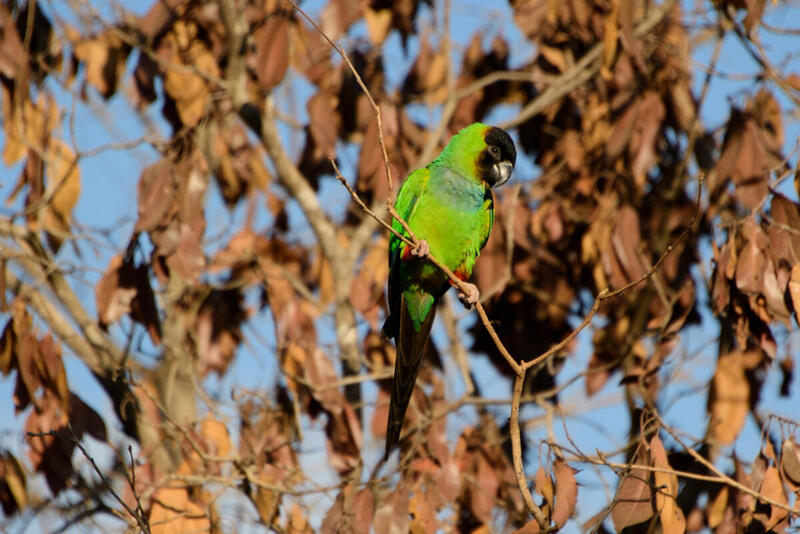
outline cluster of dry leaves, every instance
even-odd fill
[[[262,525],[286,532],[338,532],[536,531],[562,528],[579,506],[576,469],[598,463],[619,475],[615,498],[584,526],[600,529],[608,516],[617,531],[679,533],[700,531],[783,530],[797,523],[800,459],[796,424],[781,420],[779,440],[766,426],[764,445],[752,463],[736,459],[729,474],[715,467],[756,409],[768,374],[781,354],[775,328],[794,328],[800,316],[800,204],[774,189],[792,172],[792,156],[784,153],[783,112],[772,90],[800,103],[800,79],[760,57],[765,83],[754,81],[744,105],[733,105],[721,133],[708,130],[698,116],[707,91],[693,92],[691,16],[676,2],[633,0],[511,0],[512,20],[536,51],[526,64],[509,69],[511,43],[501,29],[488,46],[477,33],[450,66],[452,44],[438,26],[419,31],[431,2],[329,0],[313,28],[288,0],[158,0],[145,15],[80,30],[52,20],[34,0],[16,9],[0,6],[0,73],[5,165],[22,169],[6,199],[21,210],[0,222],[0,293],[9,317],[0,339],[0,371],[16,374],[15,410],[28,413],[25,427],[29,464],[0,450],[0,502],[7,517],[31,506],[27,476],[43,474],[53,496],[72,489],[91,507],[118,497],[118,514],[134,528],[156,532],[228,530],[216,499],[227,490],[250,500]],[[541,522],[518,489],[507,425],[481,407],[480,391],[448,402],[440,347],[432,346],[408,415],[399,465],[365,474],[364,458],[385,433],[389,378],[395,349],[378,335],[383,311],[387,238],[354,204],[341,221],[329,215],[317,193],[343,143],[360,144],[353,187],[367,204],[380,207],[390,192],[380,138],[382,133],[395,187],[409,170],[432,158],[453,132],[509,104],[520,109],[503,126],[515,132],[524,158],[533,158],[542,174],[498,196],[496,226],[475,271],[485,307],[502,344],[519,360],[531,360],[564,338],[592,307],[585,297],[634,286],[598,307],[607,320],[593,332],[591,357],[580,377],[590,398],[619,377],[631,416],[623,463],[579,452],[567,443],[549,443],[547,459],[530,480]],[[63,139],[65,109],[52,95],[46,83],[59,83],[85,101],[124,99],[144,117],[157,102],[171,131],[167,143],[149,141],[162,157],[140,172],[135,225],[95,287],[95,315],[73,294],[74,279],[56,263],[62,243],[84,247],[71,218],[81,192],[80,153]],[[707,432],[700,442],[684,445],[674,429],[646,422],[671,384],[664,381],[685,328],[700,321],[697,283],[708,285],[711,309],[721,328],[716,369],[708,385]],[[237,425],[201,407],[197,383],[211,372],[224,376],[246,340],[244,332],[263,308],[271,311],[276,348],[262,348],[281,370],[274,391],[236,395]],[[107,443],[105,422],[70,390],[62,359],[62,344],[91,368],[120,416],[119,424],[140,447],[104,474],[118,485],[95,484],[79,472],[76,448],[84,434]],[[707,6],[707,17],[719,21],[711,40],[735,34],[753,54],[765,2],[719,1]],[[530,371],[524,392],[542,402],[557,402],[564,359],[574,357],[574,343]],[[452,350],[486,354],[501,374],[514,374],[480,321],[462,338],[451,314],[444,314]],[[230,211],[246,205],[247,221],[214,247],[206,198],[216,189]],[[388,86],[386,41],[394,31],[406,48],[412,36],[421,35],[415,60],[398,87]],[[367,34],[346,53],[379,108],[383,130],[359,81],[325,38],[337,42],[362,20]],[[326,458],[338,482],[322,488],[302,455],[319,446],[309,428],[324,431]],[[285,115],[286,90],[299,77],[311,84],[307,124]],[[439,124],[412,120],[411,104],[442,107]],[[691,274],[708,243],[713,251],[713,270],[705,281]],[[280,119],[302,144],[293,159],[275,125]],[[789,395],[795,360],[787,353],[782,360],[782,395]],[[470,402],[480,407],[474,425],[453,414]],[[323,493],[331,497],[328,509],[310,508],[305,498]],[[134,337],[138,331],[158,353],[154,363]],[[255,209],[271,214],[266,228],[253,228]],[[377,381],[377,397],[362,396],[361,381]],[[331,324],[337,337],[334,349],[320,341]],[[311,229],[315,243],[296,239],[297,228]],[[306,220],[289,217],[289,205],[299,206]],[[374,405],[370,425],[364,424],[364,405]]]

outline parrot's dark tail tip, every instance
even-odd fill
[[[390,315],[385,321],[381,329],[380,335],[381,339],[387,340],[392,339],[396,336],[396,330],[397,328],[395,323],[394,316]]]
[[[390,425],[389,429],[387,429],[386,438],[386,444],[383,459],[384,462],[388,461],[391,454],[397,446],[399,442],[401,428],[390,428],[395,425]]]

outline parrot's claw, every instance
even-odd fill
[[[464,282],[464,290],[459,290],[458,298],[465,307],[470,308],[475,305],[479,301],[480,293],[476,285],[469,283]]]
[[[427,256],[430,252],[430,248],[426,240],[419,240],[417,246],[411,249],[411,253],[413,256],[422,258]]]

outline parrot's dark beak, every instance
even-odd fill
[[[514,165],[508,161],[496,162],[492,167],[492,171],[493,182],[492,187],[497,187],[503,185],[510,178]]]

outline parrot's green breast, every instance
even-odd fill
[[[491,192],[480,183],[468,182],[451,170],[444,167],[433,167],[430,171],[427,193],[421,197],[410,226],[417,237],[428,242],[432,254],[449,268],[465,278],[469,276],[482,245],[492,227],[486,211],[491,210]],[[431,271],[435,273],[437,269],[431,265]]]
[[[493,220],[493,202],[490,190],[479,182],[468,181],[451,169],[441,166],[434,166],[417,172],[427,174],[418,180],[425,180],[424,194],[414,197],[408,220],[409,226],[417,238],[427,241],[432,255],[465,280],[470,276],[478,255],[490,232]],[[448,284],[446,275],[429,261],[400,261],[394,264],[400,271],[399,278],[405,281],[403,292],[410,316],[417,332],[434,302],[432,295],[439,295]],[[407,254],[408,245],[395,237],[392,241],[392,247],[401,258]]]

